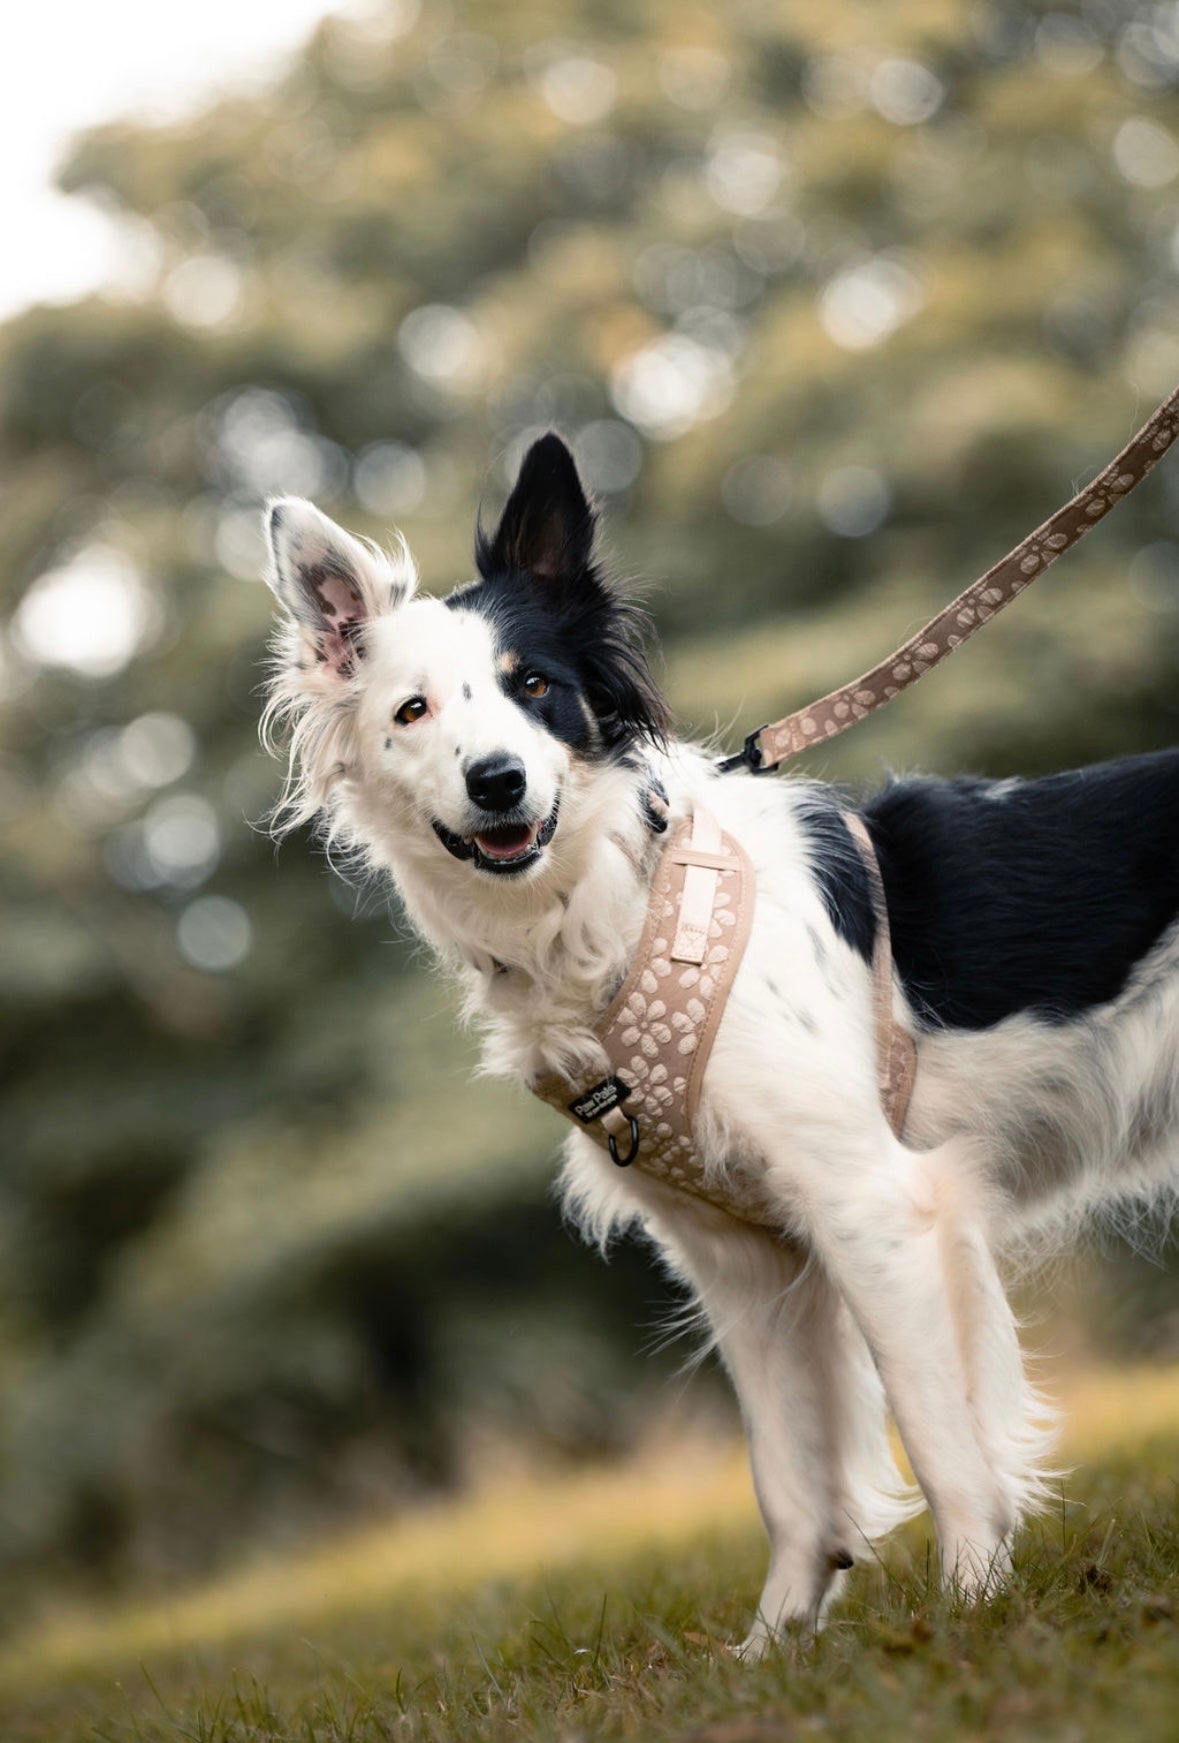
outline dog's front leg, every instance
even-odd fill
[[[986,1245],[970,1240],[961,1197],[946,1186],[964,1160],[952,1146],[922,1155],[911,1153],[884,1132],[878,1142],[801,1160],[796,1149],[777,1176],[801,1211],[810,1237],[846,1300],[876,1360],[904,1445],[936,1521],[945,1579],[966,1591],[979,1591],[1005,1570],[1016,1511],[1009,1484],[994,1464],[975,1417],[977,1383],[984,1380],[976,1356],[987,1337],[965,1312],[960,1279],[950,1275],[950,1261],[970,1251],[976,1265]],[[996,1315],[991,1354],[1019,1367],[1018,1347],[996,1320],[1003,1293],[996,1287],[971,1291],[970,1307]],[[993,1374],[983,1391],[1000,1391]]]
[[[754,1485],[770,1542],[770,1565],[754,1624],[739,1652],[754,1659],[792,1624],[817,1627],[844,1570],[868,1541],[905,1509],[898,1476],[888,1449],[882,1392],[859,1335],[822,1269],[799,1246],[680,1200],[661,1208],[648,1225],[676,1272],[690,1284],[702,1307],[737,1392],[747,1430]]]

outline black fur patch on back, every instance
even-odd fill
[[[1116,998],[1138,963],[1179,915],[1179,751],[1170,750],[1027,781],[922,778],[895,782],[871,799],[861,810],[877,849],[887,897],[894,958],[913,1008],[926,1026],[978,1030],[1021,1011],[1059,1022]]]
[[[867,869],[835,799],[817,792],[793,797],[794,815],[806,838],[812,867],[830,922],[839,937],[871,964],[876,932]]]

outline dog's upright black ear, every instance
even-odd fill
[[[526,572],[543,581],[578,577],[592,564],[597,517],[585,494],[573,456],[559,436],[551,432],[537,440],[526,452],[516,481],[495,531],[489,538],[479,526],[476,536],[476,559],[480,574],[486,579],[512,572]]]
[[[272,563],[267,578],[278,599],[303,632],[316,666],[326,675],[341,679],[350,677],[363,650],[363,626],[374,617],[390,611],[412,592],[414,577],[407,561],[399,570],[377,549],[348,534],[308,501],[286,497],[269,505],[265,524]]]
[[[482,580],[469,591],[521,600],[551,626],[556,624],[580,671],[582,690],[597,722],[606,752],[617,755],[638,739],[661,744],[671,730],[670,714],[649,671],[645,650],[649,625],[644,611],[614,588],[595,562],[596,514],[586,495],[570,450],[558,436],[550,432],[529,447],[497,528],[489,537],[480,526],[476,533],[476,562]],[[518,586],[518,577],[527,577],[530,585]]]

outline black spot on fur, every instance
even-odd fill
[[[555,735],[588,757],[618,757],[640,741],[661,745],[671,725],[668,709],[650,674],[646,656],[647,616],[605,579],[593,556],[596,516],[583,491],[571,453],[556,435],[547,435],[530,448],[495,534],[476,529],[476,561],[481,580],[454,592],[446,602],[451,608],[478,611],[490,621],[499,654],[512,656],[499,680],[506,693]],[[542,673],[550,685],[544,698],[527,697],[522,682],[531,673]]]
[[[462,693],[464,700],[470,701],[472,698],[472,692],[469,684],[465,682],[462,686]]]
[[[780,1005],[783,1015],[788,1021],[795,1022],[811,1035],[817,1034],[817,1026],[814,1019],[808,1011],[794,1005],[789,996],[773,977],[767,975],[765,984],[769,993]],[[812,932],[811,937],[818,943],[817,935]]]
[[[1118,996],[1136,963],[1155,945],[1179,913],[1179,751],[1169,750],[1024,782],[995,783],[975,778],[905,780],[889,785],[862,809],[878,852],[890,916],[894,957],[910,999],[925,1024],[967,1029],[984,1029],[1021,1010],[1048,1020],[1066,1020]]]
[[[792,800],[809,849],[811,865],[831,924],[837,935],[870,964],[876,931],[867,871],[835,799],[819,792]],[[826,956],[821,937],[811,933],[819,969],[826,967]]]
[[[657,777],[650,774],[648,787],[641,792],[640,799],[646,824],[654,834],[664,834],[669,826],[669,802],[667,792]]]

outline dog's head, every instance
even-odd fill
[[[668,716],[645,663],[643,614],[610,587],[594,559],[596,516],[583,491],[572,456],[558,437],[549,434],[530,447],[495,533],[476,532],[477,579],[441,599],[417,596],[412,565],[404,550],[395,561],[352,537],[303,500],[285,498],[269,508],[270,580],[285,613],[278,639],[267,719],[292,725],[292,779],[282,819],[291,824],[319,815],[327,831],[362,849],[384,845],[392,858],[435,856],[464,863],[472,876],[504,879],[536,876],[594,769],[621,762],[639,742],[661,740]]]

